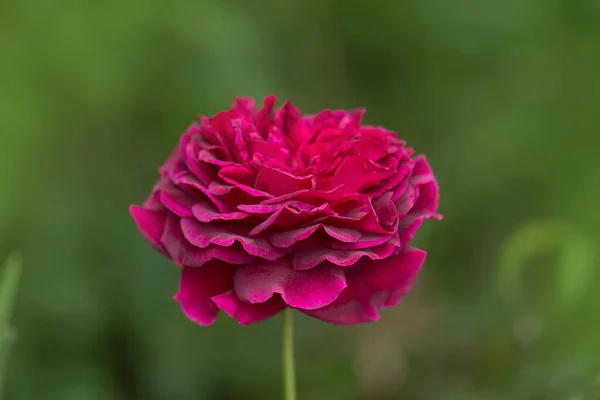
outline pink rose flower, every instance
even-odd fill
[[[425,258],[425,251],[408,246],[424,218],[442,218],[436,213],[439,198],[438,185],[424,156],[413,157],[413,150],[393,132],[380,127],[360,125],[364,110],[344,111],[323,110],[314,116],[304,116],[288,101],[278,110],[274,109],[275,96],[265,98],[263,109],[255,111],[253,99],[236,99],[231,109],[209,118],[201,117],[183,135],[178,146],[160,169],[160,178],[143,207],[131,205],[130,212],[141,233],[159,251],[183,268],[179,290],[175,297],[186,316],[199,325],[213,324],[220,309],[244,325],[270,318],[289,306],[318,319],[338,324],[353,324],[378,320],[380,308],[395,306],[413,285]]]

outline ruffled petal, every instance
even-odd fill
[[[195,218],[200,222],[208,223],[214,221],[224,221],[241,220],[246,219],[250,217],[250,215],[244,212],[239,212],[221,213],[216,210],[208,204],[204,203],[195,203],[192,208],[192,213]]]
[[[275,295],[263,303],[258,303],[254,304],[241,301],[236,295],[234,291],[231,290],[222,294],[213,297],[212,299],[215,304],[229,316],[237,319],[240,325],[247,325],[258,322],[271,317],[280,312],[287,307],[285,303],[279,295]]]
[[[360,231],[353,229],[330,226],[319,224],[318,224],[291,230],[284,232],[273,234],[270,239],[273,246],[280,248],[287,248],[293,246],[296,242],[307,239],[309,237],[319,229],[327,234],[330,238],[340,242],[349,243],[356,243],[362,236]]]
[[[224,247],[232,246],[236,241],[241,244],[245,251],[251,255],[269,260],[275,260],[281,257],[288,252],[288,250],[275,248],[267,239],[261,238],[252,238],[244,235],[240,232],[236,232],[234,228],[224,224],[204,224],[199,222],[195,219],[187,218],[181,219],[181,227],[184,238],[194,246],[200,248],[205,248],[212,244]]]
[[[311,249],[305,249],[305,251],[297,251],[291,253],[292,264],[295,270],[300,271],[310,270],[322,263],[327,261],[336,265],[347,267],[353,265],[359,260],[364,257],[373,260],[379,260],[390,256],[400,244],[397,233],[382,244],[370,248],[341,250],[333,249],[325,247],[318,247]]]
[[[436,213],[438,207],[439,197],[439,191],[438,186],[436,181],[432,181],[423,185],[417,186],[418,190],[418,194],[417,199],[414,206],[412,210],[415,211],[422,211],[424,210]]]
[[[425,155],[419,155],[414,159],[415,163],[410,180],[410,184],[413,186],[421,185],[429,183],[435,180],[432,170],[427,161]]]
[[[183,175],[179,177],[177,184],[179,184],[183,187],[189,189],[187,190],[195,191],[205,196],[218,211],[224,213],[233,211],[229,205],[225,202],[213,194],[196,178],[192,175],[188,173]]]
[[[255,236],[269,229],[277,231],[284,230],[300,226],[308,222],[324,217],[337,215],[328,204],[323,204],[319,206],[313,206],[305,207],[306,203],[293,201],[272,205],[242,205],[237,207],[252,214],[259,215],[271,214],[260,223],[255,226],[249,233],[250,236]]]
[[[204,248],[198,248],[189,243],[184,236],[181,228],[179,218],[171,215],[167,219],[161,240],[167,253],[173,262],[181,266],[199,267],[214,259],[220,260],[227,263],[234,264],[244,264],[253,261],[255,257],[246,252],[240,245],[234,244],[228,247],[223,247],[212,244]]]
[[[232,108],[239,110],[246,120],[253,121],[255,110],[255,101],[251,98],[244,98],[236,97],[232,106]]]
[[[196,202],[191,196],[184,192],[180,190],[174,190],[168,191],[164,190],[160,192],[160,200],[163,205],[172,212],[180,217],[189,217],[193,216],[192,208]]]
[[[164,210],[150,210],[132,204],[129,209],[132,217],[141,234],[147,239],[150,244],[161,252],[165,253],[165,249],[161,241],[161,237],[164,229],[167,217],[167,212]]]
[[[232,280],[233,266],[217,261],[213,261],[198,268],[184,267],[181,276],[179,290],[174,297],[179,303],[183,312],[189,319],[198,324],[203,326],[207,326],[212,324],[216,321],[219,308],[214,304],[213,297],[228,291],[232,289]]]
[[[280,294],[284,302],[292,307],[310,310],[323,307],[333,302],[346,286],[343,268],[332,265],[307,271],[295,271],[286,259],[273,262],[267,262],[261,261],[239,267],[234,273],[234,289],[237,296],[243,301],[251,303],[264,303],[276,293]]]
[[[367,233],[362,235],[357,241],[353,242],[348,242],[336,241],[330,240],[326,242],[328,246],[333,249],[342,250],[353,250],[364,249],[372,247],[378,246],[386,242],[392,238],[393,234],[377,234]]]
[[[378,309],[397,305],[401,298],[410,291],[424,262],[426,254],[423,250],[412,248],[407,248],[399,254],[379,261],[362,263],[346,271],[347,287],[334,302],[327,306],[316,310],[301,310],[306,314],[331,323],[340,324],[355,324],[376,321],[379,317]]]
[[[257,175],[255,184],[257,189],[267,192],[275,196],[279,196],[284,195],[298,191],[311,189],[313,187],[314,177],[310,176],[297,176],[292,173],[278,169],[264,166]]]

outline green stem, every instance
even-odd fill
[[[293,321],[292,309],[288,308],[282,312],[282,343],[284,392],[284,400],[296,400],[295,366],[294,357],[294,344]]]

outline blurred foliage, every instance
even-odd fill
[[[12,254],[8,259],[4,267],[0,284],[0,399],[4,398],[3,384],[6,373],[10,351],[16,337],[15,331],[10,322],[22,267],[22,262],[17,254]]]
[[[143,201],[157,177],[157,168],[197,113],[211,114],[227,107],[234,96],[262,97],[271,93],[291,99],[307,113],[323,108],[368,107],[366,122],[392,128],[420,152],[426,153],[441,184],[443,222],[427,222],[417,237],[417,245],[429,250],[427,264],[413,293],[397,309],[384,311],[379,324],[340,328],[297,315],[298,380],[301,399],[487,399],[584,400],[600,398],[600,327],[597,244],[600,238],[600,134],[600,78],[600,2],[593,0],[415,0],[379,2],[333,0],[283,1],[183,1],[178,2],[9,0],[0,3],[0,256],[11,248],[21,248],[27,262],[13,320],[19,332],[7,378],[8,399],[87,399],[275,399],[280,397],[279,320],[243,328],[225,317],[206,330],[185,320],[173,299],[179,270],[155,253],[137,232],[127,213],[127,205]]]

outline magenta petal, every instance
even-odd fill
[[[370,248],[359,249],[337,250],[325,247],[316,248],[309,251],[295,252],[291,254],[292,260],[292,264],[295,270],[300,271],[308,270],[317,266],[323,262],[328,261],[339,266],[350,266],[354,264],[363,257],[373,260],[379,260],[390,256],[400,244],[398,236],[394,235],[384,243]]]
[[[239,267],[236,271],[234,277],[234,287],[236,295],[243,301],[254,303],[262,303],[268,300],[276,293],[280,293],[285,303],[292,307],[311,310],[323,307],[333,302],[346,286],[343,268],[331,265],[307,271],[295,271],[287,261],[283,260],[273,262],[267,262],[261,261]]]
[[[251,98],[235,98],[232,108],[239,110],[246,120],[252,120],[254,116],[255,110],[255,101]]]
[[[314,310],[302,311],[309,315],[325,321],[337,324],[354,324],[375,321],[379,318],[378,309],[397,305],[401,298],[410,291],[424,262],[426,254],[423,250],[412,248],[407,248],[399,254],[380,261],[367,261],[346,271],[347,287],[334,302],[328,306]]]
[[[412,186],[421,185],[431,182],[435,180],[433,173],[424,155],[420,155],[415,158],[415,164],[413,168],[412,175],[410,179],[410,183]]]
[[[226,292],[232,288],[232,266],[219,262],[210,262],[198,268],[184,267],[181,276],[179,291],[174,297],[179,303],[184,314],[191,320],[199,325],[206,326],[213,324],[217,318],[218,310],[212,299],[216,295]]]
[[[201,129],[197,124],[193,124],[182,138],[180,143],[180,147],[182,150],[183,160],[182,160],[185,165],[202,184],[208,184],[214,177],[214,171],[213,167],[199,160],[198,158],[203,146],[199,138],[200,130]]]
[[[184,236],[194,247],[205,248],[212,244],[224,247],[229,247],[236,241],[240,243],[246,252],[254,256],[264,258],[270,260],[275,260],[283,256],[288,251],[273,247],[267,239],[259,238],[252,238],[242,235],[241,233],[232,231],[233,227],[230,227],[224,224],[203,224],[194,219],[188,218],[181,219],[181,228]]]
[[[393,192],[387,192],[372,202],[373,207],[377,217],[378,222],[383,228],[387,230],[391,227],[395,227],[398,221],[398,211],[396,210],[394,202],[393,203],[392,198]]]
[[[232,185],[216,181],[214,181],[209,184],[208,190],[215,195],[224,195],[238,190],[243,192],[252,197],[259,199],[266,199],[274,197],[271,194],[258,190],[242,184],[238,184]]]
[[[167,213],[165,210],[149,210],[132,204],[129,209],[132,217],[141,234],[150,242],[152,246],[165,253],[164,247],[161,242],[161,237],[166,223]]]
[[[303,227],[299,228],[288,231],[275,234],[271,236],[270,241],[273,246],[280,248],[286,248],[290,247],[297,242],[306,239],[315,232],[316,232],[320,225],[311,225],[313,226]]]
[[[266,166],[264,166],[258,174],[256,178],[256,189],[269,193],[275,196],[279,196],[284,195],[301,190],[311,189],[313,186],[313,177],[310,176],[300,177],[288,172]]]
[[[411,212],[405,217],[401,221],[398,231],[400,235],[400,239],[401,243],[406,244],[412,240],[414,235],[418,229],[421,225],[424,219],[434,219],[441,220],[443,217],[439,214],[434,213],[427,211],[422,211],[418,212]]]
[[[188,187],[192,190],[196,190],[203,194],[206,198],[210,200],[215,207],[221,212],[226,212],[230,211],[230,207],[216,196],[213,195],[207,188],[203,186],[201,182],[191,174],[187,174],[180,177],[178,183]]]
[[[308,238],[309,237],[320,228],[331,238],[347,243],[356,243],[361,238],[362,234],[358,231],[354,229],[330,226],[319,224],[308,226],[290,230],[285,232],[277,233],[271,236],[270,240],[274,247],[285,248],[290,247],[297,242]]]
[[[389,240],[394,235],[390,234],[372,234],[368,233],[361,236],[360,239],[355,242],[351,242],[329,241],[328,244],[332,249],[343,250],[355,250],[368,248],[378,246],[384,243]]]
[[[394,202],[395,207],[400,217],[404,217],[412,208],[414,205],[416,197],[416,191],[413,186],[408,186],[405,190]]]
[[[344,185],[342,185],[327,191],[312,189],[305,189],[275,197],[271,199],[265,200],[261,203],[266,204],[275,204],[287,201],[300,201],[308,203],[321,205],[328,202],[330,206],[337,204],[356,200],[359,201],[365,197],[360,194],[349,194],[345,189]]]
[[[394,169],[386,169],[362,157],[354,156],[342,160],[334,175],[331,178],[319,180],[317,188],[322,189],[328,189],[343,185],[345,190],[350,193],[371,187],[379,183],[393,175],[395,171]]]
[[[274,122],[275,113],[274,111],[274,107],[276,99],[276,96],[272,95],[264,98],[263,102],[263,106],[257,113],[255,118],[256,122],[255,124],[258,130],[262,137],[266,137],[269,129]]]
[[[212,298],[213,302],[230,317],[236,318],[241,325],[246,325],[258,322],[273,316],[285,309],[286,305],[280,296],[276,295],[265,302],[254,304],[243,302],[236,296],[234,290],[229,291]]]
[[[249,236],[252,237],[259,235],[264,231],[270,227],[276,221],[279,216],[283,211],[283,209],[279,209],[262,222],[254,227],[249,233]]]
[[[194,204],[195,204],[195,200],[191,196],[186,193],[182,191],[172,191],[160,191],[160,200],[163,205],[168,209],[177,215],[181,217],[190,217],[193,215],[191,210]]]
[[[426,184],[418,186],[418,196],[414,206],[412,210],[417,211],[426,210],[432,212],[436,212],[438,207],[439,197],[439,193],[438,186],[436,181],[432,181]]]
[[[248,213],[253,214],[270,214],[283,208],[292,208],[298,210],[297,212],[311,212],[319,209],[323,209],[328,206],[327,204],[317,207],[311,204],[298,201],[288,201],[283,203],[271,204],[247,204],[239,205],[237,208]]]
[[[211,244],[205,248],[198,248],[189,243],[184,236],[181,228],[179,218],[171,215],[167,219],[161,240],[164,245],[166,251],[172,261],[179,265],[183,265],[193,267],[199,267],[214,259],[220,260],[227,263],[234,264],[244,264],[252,261],[256,258],[249,254],[239,245],[234,245],[227,247],[223,247]]]
[[[355,229],[345,228],[325,225],[321,225],[326,233],[331,237],[341,242],[348,243],[356,243],[362,236],[361,232]]]
[[[323,204],[317,207],[303,208],[299,205],[306,203],[300,202],[287,202],[275,207],[275,205],[249,206],[238,206],[243,210],[249,210],[246,212],[252,213],[265,207],[265,210],[273,206],[275,211],[262,222],[253,228],[249,235],[255,236],[270,228],[279,231],[297,227],[310,222],[318,222],[317,219],[329,216],[334,216],[334,212],[328,204]]]
[[[207,164],[211,164],[217,167],[226,167],[231,165],[235,163],[232,161],[225,161],[220,159],[211,152],[207,150],[200,150],[197,157],[198,160]]]
[[[199,222],[203,222],[207,223],[216,220],[221,220],[225,221],[234,220],[242,220],[250,216],[246,213],[242,212],[220,213],[208,204],[200,203],[196,203],[192,208],[193,215]]]
[[[396,231],[397,216],[395,212],[395,204],[391,200],[390,192],[389,192],[374,200],[368,199],[367,203],[365,204],[366,214],[360,221],[360,226],[364,232],[379,234],[390,234]]]

